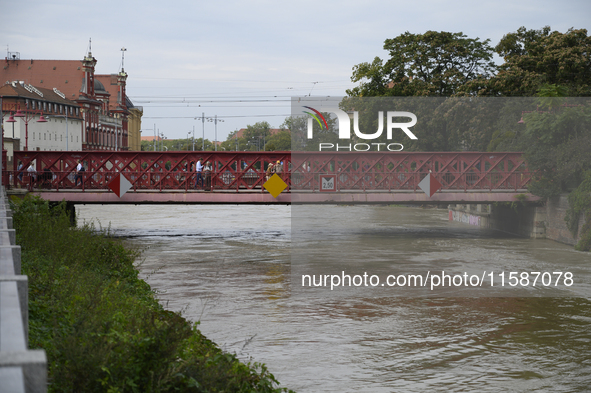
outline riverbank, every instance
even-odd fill
[[[97,233],[91,224],[72,229],[64,204],[50,210],[49,203],[38,199],[27,198],[13,205],[17,242],[22,248],[22,270],[29,278],[29,340],[31,348],[43,348],[47,351],[49,391],[58,392],[82,391],[87,392],[109,391],[114,392],[186,391],[195,392],[222,391],[286,392],[262,363],[241,363],[234,354],[225,353],[178,313],[165,310],[158,302],[148,284],[138,278],[138,273],[133,264],[139,253],[125,247],[106,233]]]

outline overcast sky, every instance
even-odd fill
[[[535,30],[547,25],[563,33],[570,27],[591,29],[591,2],[587,0],[573,1],[526,0],[470,1],[389,1],[375,0],[353,1],[240,1],[120,1],[105,0],[91,3],[69,0],[21,0],[17,3],[0,0],[1,15],[0,36],[4,51],[19,52],[21,59],[83,59],[92,38],[92,54],[97,60],[97,74],[118,73],[122,64],[121,47],[126,47],[124,66],[128,79],[127,93],[136,106],[144,107],[143,135],[154,135],[154,127],[170,139],[184,138],[195,128],[196,137],[201,137],[204,123],[194,117],[218,117],[217,140],[224,140],[231,131],[265,120],[277,128],[290,113],[289,99],[293,96],[343,96],[346,89],[354,86],[350,80],[353,65],[373,60],[375,56],[388,58],[382,43],[405,32],[422,33],[428,30],[462,32],[471,38],[490,39],[493,47],[507,33],[516,31],[520,26]],[[215,140],[214,123],[205,122],[205,138]]]

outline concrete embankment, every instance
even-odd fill
[[[567,227],[564,218],[569,207],[567,195],[562,195],[555,198],[546,200],[544,204],[524,204],[517,202],[511,205],[505,204],[490,204],[484,205],[478,204],[465,204],[449,205],[449,219],[455,221],[490,229],[499,230],[525,237],[536,238],[545,238],[567,244],[575,245],[579,239],[579,235],[573,237]],[[585,218],[581,217],[579,223],[579,229],[583,226]]]
[[[3,187],[0,193],[0,391],[5,393],[12,392],[47,392],[47,365],[46,354],[44,350],[28,350],[28,277],[21,274],[21,251],[20,246],[15,245],[15,231],[12,225],[12,214],[10,210]]]

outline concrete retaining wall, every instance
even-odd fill
[[[13,392],[47,392],[47,362],[45,350],[28,350],[28,277],[21,274],[21,253],[20,246],[15,246],[15,233],[12,227],[12,214],[6,199],[6,195],[3,188],[0,193],[0,391],[4,393]]]
[[[518,203],[513,206],[501,205],[449,205],[449,219],[455,221],[490,229],[500,230],[520,236],[534,238],[545,238],[572,245],[578,243],[579,237],[573,237],[566,225],[564,218],[568,209],[568,199],[565,194],[559,197],[548,200],[542,205],[523,205]],[[579,223],[579,230],[583,226],[585,218],[581,217]]]

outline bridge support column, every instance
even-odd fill
[[[75,204],[70,202],[68,202],[66,206],[66,209],[69,215],[70,220],[70,224],[74,227],[77,225],[76,216]]]

